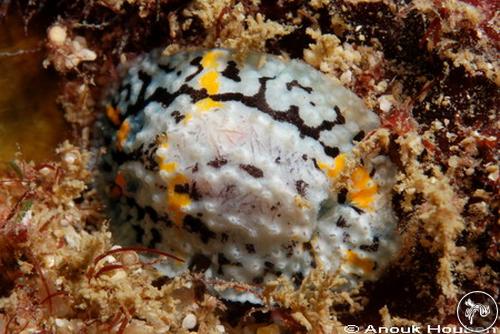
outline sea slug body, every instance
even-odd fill
[[[396,218],[391,207],[391,191],[395,178],[394,166],[385,155],[352,166],[354,144],[379,125],[379,119],[355,94],[306,64],[295,60],[285,62],[273,56],[252,53],[239,63],[231,50],[213,49],[163,56],[157,50],[136,61],[128,70],[106,107],[107,120],[103,126],[107,150],[100,163],[105,193],[112,211],[114,235],[121,243],[137,243],[171,252],[185,259],[185,263],[165,262],[158,267],[168,275],[175,275],[188,269],[204,272],[206,276],[257,284],[285,275],[298,284],[319,263],[328,271],[340,273],[354,283],[360,278],[374,278],[390,261],[397,248]]]

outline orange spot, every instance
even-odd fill
[[[120,188],[124,189],[127,183],[125,178],[122,173],[117,173],[116,177],[115,178],[115,184],[117,184]]]
[[[309,209],[310,207],[310,203],[305,199],[301,196],[298,195],[294,197],[294,201],[295,205],[301,209]]]
[[[157,154],[156,159],[159,165],[160,170],[164,171],[170,174],[171,173],[175,172],[175,171],[177,167],[177,163],[173,161],[168,161],[165,155],[163,156],[158,155]],[[164,141],[160,143],[159,148],[166,150],[169,146],[169,143],[166,141]]]
[[[117,133],[117,144],[119,149],[123,149],[123,147],[130,131],[130,125],[128,120],[125,120],[120,127]]]
[[[193,118],[192,113],[189,112],[185,114],[185,118],[182,120],[183,124],[186,124]]]
[[[353,204],[361,208],[369,210],[373,208],[371,207],[378,189],[377,185],[374,183],[369,174],[363,167],[357,167],[351,176],[353,183],[352,189],[350,190],[348,198]]]
[[[114,125],[119,126],[121,122],[120,119],[120,111],[112,106],[110,105],[109,104],[106,108],[106,114],[108,118]]]
[[[206,52],[201,61],[201,65],[205,68],[210,68],[215,69],[218,65],[218,58],[221,54],[221,52],[219,51],[208,51],[210,52]]]
[[[371,180],[369,174],[364,168],[360,166],[356,168],[351,176],[353,183],[354,187],[360,189],[367,186],[367,185]]]
[[[215,71],[208,71],[200,77],[199,82],[201,88],[205,88],[206,89],[208,94],[210,95],[215,94],[217,93],[219,89],[219,85],[218,80],[219,74]]]
[[[355,169],[351,175],[352,183],[348,193],[348,200],[360,208],[367,210],[371,210],[378,188],[371,178],[367,170],[360,166]],[[318,162],[318,165],[332,182],[334,180],[344,171],[346,164],[346,154],[339,154],[334,160],[331,166],[323,162]]]
[[[167,188],[167,207],[169,216],[176,225],[180,226],[185,215],[183,208],[191,204],[191,200],[188,194],[176,192],[175,187],[178,185],[185,185],[189,180],[185,175],[181,174],[177,174],[168,181]]]
[[[375,264],[372,260],[366,258],[362,258],[355,252],[351,250],[348,250],[346,254],[346,259],[349,263],[353,265],[361,268],[365,273],[369,273],[373,271]]]
[[[195,105],[199,110],[204,111],[208,111],[215,108],[220,108],[224,105],[220,102],[215,101],[210,98],[206,98],[197,102]]]
[[[352,203],[357,206],[363,209],[370,210],[372,209],[372,204],[374,200],[374,198],[378,190],[376,185],[373,186],[356,192],[349,193],[349,198]]]
[[[346,162],[346,158],[345,154],[342,153],[337,156],[334,160],[332,166],[328,166],[327,164],[322,162],[318,162],[318,166],[323,170],[330,179],[334,179],[338,177],[343,170],[344,170]]]
[[[176,186],[183,186],[190,181],[188,179],[185,175],[179,173],[172,175],[177,170],[177,163],[173,161],[167,161],[166,157],[157,155],[157,159],[161,171],[164,171],[170,174],[167,183],[167,188],[166,197],[168,214],[171,220],[177,225],[181,225],[185,215],[183,208],[191,204],[191,200],[188,194],[184,193],[180,193],[176,191]],[[169,147],[168,142],[165,141],[160,144],[160,148],[165,149]]]
[[[168,173],[171,173],[175,171],[177,167],[177,163],[175,162],[164,162],[160,163],[160,170],[164,171]]]
[[[115,183],[113,187],[111,189],[111,197],[116,198],[120,197],[124,192],[127,183],[125,178],[122,173],[117,173],[115,177],[114,183]]]

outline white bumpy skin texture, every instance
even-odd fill
[[[378,117],[355,94],[304,63],[294,60],[285,62],[276,57],[262,54],[249,54],[243,62],[237,62],[231,50],[214,49],[163,56],[156,51],[136,61],[128,70],[106,107],[107,118],[103,127],[107,150],[100,163],[104,192],[112,212],[114,235],[121,244],[140,244],[172,253],[184,259],[184,263],[169,261],[160,265],[159,269],[172,276],[188,269],[204,272],[206,276],[260,285],[283,274],[299,284],[311,269],[320,264],[328,271],[342,275],[352,283],[376,277],[397,251],[396,219],[391,207],[391,189],[395,179],[393,166],[387,157],[379,156],[368,162],[359,162],[349,169],[354,144],[379,125]],[[345,187],[338,187],[340,177],[344,179]]]

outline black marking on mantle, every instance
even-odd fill
[[[374,236],[372,244],[368,245],[361,245],[359,248],[364,251],[369,252],[377,252],[379,248],[379,238]]]
[[[229,79],[240,83],[241,79],[239,75],[239,69],[236,63],[236,62],[232,61],[232,60],[227,63],[227,67],[221,73],[223,76]]]
[[[264,175],[263,171],[257,167],[253,165],[249,164],[241,164],[240,163],[239,168],[243,170],[253,177],[256,178],[262,178]]]
[[[139,93],[135,104],[128,106],[126,111],[122,119],[124,120],[130,116],[138,114],[148,103],[145,99],[145,93],[152,80],[152,77],[144,71],[138,71],[138,77],[142,82],[141,88]]]
[[[189,64],[197,67],[197,69],[194,73],[190,75],[185,78],[185,82],[189,82],[203,70],[203,67],[201,63],[202,58],[203,57],[199,56],[195,58]]]
[[[261,77],[259,80],[260,86],[259,90],[255,95],[249,96],[244,95],[238,92],[232,92],[209,95],[205,89],[198,90],[186,84],[182,85],[177,91],[171,93],[166,89],[162,87],[158,87],[152,95],[143,103],[142,108],[151,102],[157,102],[169,106],[179,95],[190,95],[193,104],[205,98],[209,97],[213,100],[219,102],[238,101],[249,107],[254,108],[268,115],[276,121],[292,124],[299,130],[301,137],[307,136],[316,140],[324,147],[330,147],[325,153],[335,156],[337,149],[329,146],[320,141],[319,138],[322,131],[330,131],[336,124],[345,124],[345,119],[337,106],[333,107],[336,113],[336,121],[323,120],[319,126],[313,127],[306,125],[304,121],[299,114],[299,107],[295,105],[291,105],[288,110],[280,111],[272,109],[267,102],[265,96],[267,81],[274,79],[273,77]]]
[[[216,157],[215,159],[208,162],[207,163],[208,166],[212,167],[217,169],[227,164],[229,162],[223,157]]]
[[[296,87],[301,89],[305,91],[309,94],[311,94],[313,90],[311,87],[307,87],[300,84],[297,80],[293,80],[293,81],[287,83],[286,86],[286,87],[288,91],[291,91],[293,87]]]
[[[203,222],[203,221],[198,218],[194,217],[190,215],[186,215],[184,219],[183,224],[185,228],[188,232],[195,233],[199,234],[200,238],[203,243],[208,243],[210,239],[212,239],[216,238],[216,234],[207,227]]]
[[[297,180],[295,184],[297,192],[303,197],[307,196],[306,195],[306,190],[309,184],[302,180]]]

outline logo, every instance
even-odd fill
[[[481,317],[487,317],[490,313],[490,309],[488,305],[480,304],[476,304],[470,299],[465,300],[465,304],[468,308],[466,309],[465,314],[466,318],[469,319],[470,325],[473,325],[474,319],[474,317],[478,311]]]
[[[346,325],[344,328],[345,333],[356,333],[360,331],[360,328],[358,326],[354,325]]]
[[[498,317],[498,312],[499,312],[497,304],[494,298],[490,295],[482,291],[473,291],[463,296],[459,302],[457,308],[457,316],[460,323],[464,328],[472,332],[479,333],[487,331],[495,324]]]

